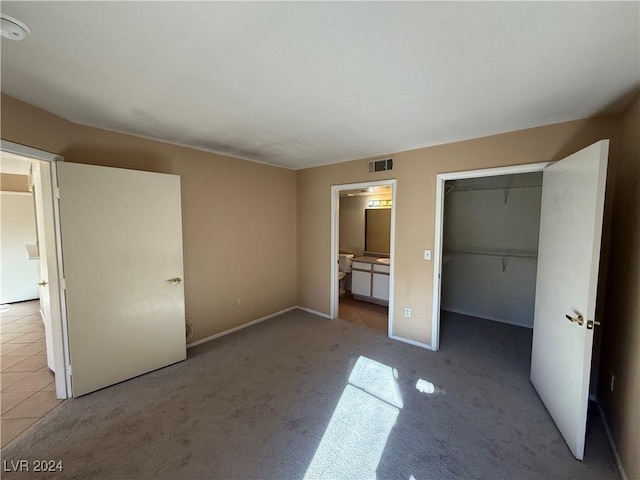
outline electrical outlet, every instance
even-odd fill
[[[610,381],[610,391],[612,392],[614,391],[615,375],[611,374]]]
[[[427,260],[431,260],[431,250],[424,250],[424,259]]]
[[[239,297],[235,299],[235,303],[236,307],[240,307],[242,302],[241,303],[241,298]]]
[[[404,316],[408,318],[412,317],[411,316],[411,308],[405,308],[404,312]]]

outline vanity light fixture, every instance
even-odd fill
[[[4,13],[0,13],[0,35],[5,38],[15,41],[19,41],[25,38],[31,31],[30,27],[19,20]]]
[[[392,200],[369,200],[368,203],[368,207],[376,208],[383,207],[391,207],[392,205]]]

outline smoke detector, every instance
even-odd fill
[[[17,41],[24,39],[31,31],[30,27],[18,20],[10,16],[0,12],[0,33],[2,37],[12,40]]]

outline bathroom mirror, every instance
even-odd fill
[[[390,239],[391,217],[391,208],[379,208],[377,209],[365,209],[365,254],[374,255],[381,255],[390,256]]]

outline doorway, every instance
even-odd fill
[[[442,302],[450,310],[468,314],[474,311],[467,299],[461,299],[457,289],[452,292],[450,287],[443,299],[442,292],[444,282],[443,273],[445,268],[458,267],[458,272],[450,272],[449,279],[458,277],[475,284],[476,289],[491,288],[491,282],[476,282],[464,276],[465,271],[477,272],[479,268],[491,263],[501,271],[514,266],[517,262],[519,267],[525,266],[527,261],[531,267],[531,261],[535,254],[530,247],[521,248],[520,251],[500,251],[496,248],[491,239],[496,232],[492,231],[485,235],[476,233],[475,245],[466,246],[462,243],[458,243],[450,237],[447,247],[452,246],[451,251],[445,252],[444,240],[445,220],[445,196],[456,195],[453,191],[485,191],[502,197],[503,206],[509,206],[509,195],[513,201],[508,182],[518,182],[518,176],[522,175],[520,185],[535,184],[539,181],[533,177],[526,178],[526,175],[542,175],[542,171],[549,163],[540,163],[518,166],[504,167],[462,172],[456,172],[437,175],[436,196],[436,208],[434,260],[434,286],[432,336],[432,350],[439,350],[440,344]],[[477,298],[475,311],[487,316],[494,316],[495,321],[506,320],[510,314],[491,312],[492,305],[483,304],[483,298]],[[527,244],[523,239],[518,239],[516,244]],[[483,293],[480,289],[475,297],[482,297]],[[454,257],[463,261],[453,263]],[[459,230],[455,223],[452,230]],[[466,220],[463,213],[461,223]],[[535,290],[535,272],[533,278]],[[493,243],[493,248],[487,245]]]
[[[7,159],[20,162],[24,165],[28,165],[28,182],[32,191],[35,219],[36,242],[26,249],[37,264],[37,306],[44,326],[47,363],[47,367],[54,372],[56,397],[61,399],[71,397],[71,379],[67,369],[68,361],[65,327],[63,320],[64,294],[60,288],[58,236],[57,222],[58,214],[57,210],[58,206],[54,199],[54,185],[56,185],[56,162],[63,160],[60,156],[3,140],[1,146],[3,162]]]
[[[331,318],[339,317],[383,332],[392,337],[393,327],[393,264],[395,237],[395,179],[373,182],[332,186],[331,313]]]
[[[434,277],[433,347],[436,351],[440,344],[444,248],[443,235],[446,182],[452,180],[544,171],[541,199],[534,316],[530,369],[530,381],[553,419],[575,457],[581,461],[584,453],[594,334],[594,326],[601,322],[594,320],[599,269],[609,140],[601,140],[567,157],[547,165],[537,164],[437,175],[435,264]],[[501,251],[502,270],[506,269],[509,258]],[[505,203],[508,197],[505,189]]]
[[[36,216],[43,215],[38,224],[43,235],[39,237],[41,290],[40,295],[45,327],[52,334],[45,337],[52,343],[53,359],[50,368],[55,371],[56,392],[59,399],[82,395],[186,359],[180,179],[174,175],[63,162],[61,157],[18,144],[2,141],[2,151],[22,156],[31,161],[36,199]]]
[[[477,323],[496,322],[528,330],[529,337],[533,328],[535,299],[537,255],[540,230],[540,213],[542,194],[542,171],[486,177],[449,180],[445,182],[443,221],[441,292],[441,320],[445,324],[440,337],[445,341],[452,330],[446,327],[448,322]]]

